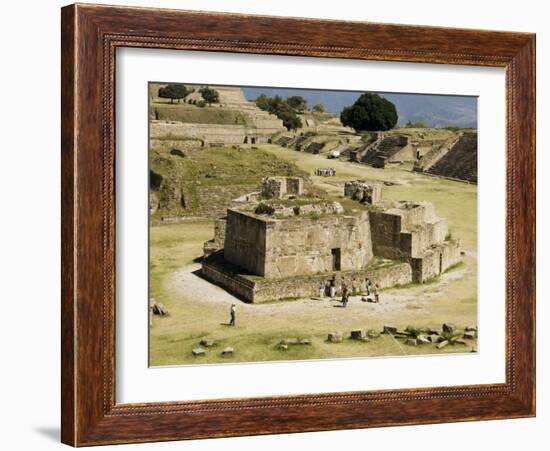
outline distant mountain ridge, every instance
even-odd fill
[[[465,128],[477,128],[477,96],[440,95],[430,94],[408,94],[377,92],[382,96],[394,103],[398,112],[398,125],[403,127],[408,121],[415,122],[423,122],[430,127],[444,127],[451,126]],[[241,87],[248,100],[253,100],[261,94],[265,94],[270,96],[279,95],[284,98],[295,95],[304,97],[308,102],[309,107],[321,102],[328,111],[339,114],[343,108],[354,103],[361,94],[369,91],[335,91],[281,88],[271,88]]]

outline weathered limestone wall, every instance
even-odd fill
[[[205,124],[185,123],[173,121],[156,121],[150,121],[150,140],[170,139],[174,141],[194,139],[203,141],[207,144],[244,144],[242,143],[257,144],[267,142],[272,135],[280,131],[280,128],[262,127],[253,127],[242,125],[212,124]]]
[[[207,262],[202,264],[201,271],[202,276],[208,280],[222,287],[236,296],[249,302],[253,302],[254,298],[254,282],[251,281],[241,276],[229,273],[224,271],[222,266]]]
[[[409,238],[404,238],[402,233],[402,218],[400,215],[388,214],[384,212],[371,211],[369,215],[370,219],[370,226],[373,250],[374,255],[392,259],[403,259],[408,257],[405,251],[401,250],[407,247]]]
[[[381,185],[377,184],[369,184],[363,181],[350,181],[345,183],[344,190],[344,195],[360,202],[372,205],[378,203],[381,198]]]
[[[311,218],[271,221],[267,223],[265,278],[279,278],[333,271],[333,260],[332,249],[339,249],[340,255],[340,267],[342,271],[357,270],[364,268],[373,256],[370,228],[368,214],[364,213],[360,217],[337,215],[328,216],[315,219]]]
[[[450,267],[460,261],[460,244],[458,240],[451,240],[440,244],[428,250],[420,257],[411,259],[411,263],[413,276],[414,283],[422,283],[436,276],[440,275]]]
[[[407,209],[390,209],[384,212],[370,211],[370,217],[372,238],[374,255],[392,259],[408,259],[412,257],[419,257],[430,247],[444,241],[448,231],[447,220],[436,216],[433,205],[426,203]]]
[[[265,279],[257,281],[252,281],[243,276],[232,274],[222,265],[215,261],[206,260],[202,266],[201,272],[206,279],[218,285],[247,302],[258,303],[276,300],[298,298],[317,297],[319,293],[319,286],[322,281],[325,285],[333,273],[320,274],[282,279]],[[339,287],[342,275],[350,284],[352,277],[356,279],[358,292],[365,292],[366,278],[370,279],[373,283],[378,283],[381,288],[404,284],[412,282],[412,269],[409,263],[403,262],[391,266],[376,269],[357,271],[345,271],[337,274],[337,283]]]
[[[227,219],[228,218],[224,217],[215,220],[214,227],[214,235],[213,239],[208,241],[204,243],[203,251],[205,258],[215,252],[219,251],[223,249],[225,244],[225,239]]]
[[[261,276],[266,276],[266,222],[235,210],[228,209],[227,214],[226,234],[224,252],[224,256],[225,260],[246,270],[253,274]]]
[[[319,286],[322,281],[326,285],[331,276],[330,272],[329,274],[319,274],[303,277],[273,280],[267,280],[255,283],[253,302],[257,303],[288,298],[296,298],[319,297]],[[411,266],[407,263],[401,263],[390,267],[372,270],[354,271],[346,271],[338,273],[337,284],[339,288],[342,275],[350,284],[352,278],[356,278],[357,288],[359,293],[366,291],[366,283],[365,279],[368,278],[374,283],[378,283],[381,288],[410,283],[412,282],[412,273]]]
[[[300,177],[270,176],[272,177],[265,177],[262,182],[262,187],[261,196],[267,199],[279,199],[288,194],[300,195],[303,191],[304,180]]]

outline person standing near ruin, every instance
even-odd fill
[[[322,301],[323,297],[324,299],[325,290],[325,286],[323,282],[324,281],[321,281],[319,287],[319,295]]]
[[[348,299],[348,289],[346,283],[345,285],[343,280],[342,287],[342,297],[341,299],[342,307],[345,308],[347,307]]]
[[[354,297],[357,293],[357,282],[355,277],[352,278],[351,287],[351,292]]]
[[[366,284],[367,296],[370,296],[371,294],[372,284],[369,278],[366,278]]]
[[[346,294],[348,291],[348,284],[345,278],[346,277],[342,277],[341,282],[341,293],[343,294],[345,290]]]
[[[375,292],[374,290],[375,296],[375,302],[378,303],[379,303],[379,301],[380,289],[378,284],[375,284]]]
[[[331,279],[330,278],[329,285],[330,297],[333,298],[335,297],[336,291],[336,278],[334,274],[333,275]]]
[[[229,325],[231,326],[235,326],[236,324],[236,305],[234,304],[231,305],[230,314],[230,320]]]

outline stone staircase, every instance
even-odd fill
[[[453,179],[457,179],[467,181],[473,183],[477,183],[477,132],[463,132],[452,147],[432,165],[427,170],[428,173]]]
[[[424,155],[421,159],[416,161],[414,165],[413,170],[417,172],[427,172],[439,161],[452,150],[455,145],[460,141],[463,135],[463,132],[459,132],[456,136],[451,137],[440,146],[433,149]]]

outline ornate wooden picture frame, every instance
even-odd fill
[[[428,27],[135,8],[77,5],[62,8],[62,379],[62,442],[75,446],[298,432],[399,425],[527,417],[535,415],[535,38],[534,34]],[[506,383],[498,384],[356,392],[197,401],[120,404],[115,399],[115,114],[115,50],[124,47],[224,52],[484,66],[506,68]]]

